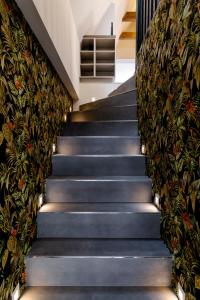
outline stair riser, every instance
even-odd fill
[[[135,155],[140,154],[140,138],[100,138],[93,137],[88,138],[72,137],[57,137],[57,153],[67,155],[81,155],[96,154],[120,154]]]
[[[126,122],[121,121],[123,122],[93,122],[85,123],[87,122],[77,123],[69,123],[65,128],[62,135],[73,136],[137,136],[138,134],[138,121]]]
[[[117,95],[113,97],[109,97],[105,99],[100,100],[86,104],[80,106],[80,110],[82,111],[104,107],[124,105],[132,105],[136,104],[137,100],[137,91],[135,90],[133,91],[119,95]]]
[[[143,238],[160,238],[160,213],[95,213],[69,213],[59,212],[55,213],[40,212],[37,219],[38,227],[38,237],[41,238]]]
[[[27,286],[155,286],[170,286],[171,280],[171,258],[156,258],[142,257],[138,258],[120,257],[34,257],[26,259],[27,281]]]
[[[145,176],[145,159],[143,156],[123,157],[111,157],[113,156],[105,157],[90,157],[68,156],[53,156],[53,175],[56,176],[117,176]]]
[[[124,106],[120,107],[113,107],[111,108],[94,110],[81,112],[75,112],[71,113],[69,117],[71,122],[82,122],[97,121],[116,120],[136,120],[137,118],[137,107],[135,106]]]
[[[140,181],[136,182],[128,181],[114,181],[92,180],[76,180],[52,179],[48,180],[47,178],[46,189],[46,194],[47,202],[151,202],[152,198],[152,185],[150,180],[145,182]]]

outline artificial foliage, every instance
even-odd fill
[[[173,283],[179,282],[186,293],[186,300],[200,299],[200,0],[161,0],[159,6],[138,54],[137,78],[138,100],[138,111],[139,123],[142,140],[146,147],[148,162],[147,167],[149,176],[153,179],[153,191],[161,196],[161,209],[162,215],[161,234],[173,255]]]
[[[61,128],[63,121],[63,115],[67,113],[71,104],[71,100],[66,89],[48,60],[17,6],[13,0],[0,0],[0,300],[8,300],[11,292],[19,281],[23,286],[25,280],[24,263],[24,258],[36,233],[35,220],[38,208],[38,196],[44,192],[45,180],[51,169],[52,145]]]

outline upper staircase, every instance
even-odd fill
[[[27,289],[22,297],[23,300],[138,300],[173,300],[177,299],[170,288],[171,283],[172,259],[165,245],[160,239],[160,212],[152,202],[151,181],[146,175],[145,156],[141,155],[141,148],[138,130],[136,96],[136,89],[81,106],[80,111],[71,113],[70,121],[64,129],[62,135],[57,138],[57,152],[53,157],[52,176],[46,181],[46,202],[38,212],[38,238],[35,242],[26,260],[27,284]]]

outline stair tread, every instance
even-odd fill
[[[118,104],[111,106],[107,106],[97,107],[91,108],[83,111],[77,110],[78,111],[73,111],[72,114],[74,113],[78,113],[77,112],[79,113],[90,112],[95,112],[100,110],[101,111],[113,111],[113,109],[126,108],[137,108],[137,104],[133,104],[117,105]],[[89,104],[88,102],[87,104]]]
[[[118,213],[116,214],[123,213],[155,213],[160,214],[159,210],[156,207],[153,203],[93,203],[89,202],[91,203],[47,203],[43,205],[39,212],[40,213],[59,213],[57,212],[69,213]]]
[[[129,155],[131,154],[83,154],[85,155],[81,154],[70,155],[62,154],[54,154],[53,157],[82,157],[95,157],[110,158],[121,157],[119,158],[128,157],[135,157],[133,158],[137,157],[141,158],[141,157],[145,158],[145,155],[139,154]]]
[[[109,96],[104,98],[98,99],[96,101],[92,102],[88,102],[81,105],[80,104],[80,108],[83,108],[87,106],[88,105],[100,104],[105,101],[109,103],[109,101],[115,99],[120,97],[118,96],[125,96],[133,92],[136,92],[137,90],[138,89],[134,88],[130,90],[125,92],[114,95]]]
[[[94,124],[92,123],[96,124],[94,123],[100,124],[98,123],[102,124],[115,123],[113,124],[120,123],[118,124],[123,123],[128,123],[126,124],[134,123],[138,123],[138,120],[137,119],[133,120],[106,120],[98,121],[92,120],[94,121],[79,122],[81,121],[77,122],[72,122],[67,125],[73,124],[72,125],[76,124],[75,125],[81,124],[80,125],[86,124],[87,126],[88,122],[90,125],[91,123]]]
[[[176,296],[170,288],[162,287],[161,288],[157,287],[121,287],[88,287],[84,288],[78,287],[59,287],[53,286],[51,287],[33,287],[27,288],[21,299],[22,300],[58,300],[105,300],[141,300],[177,300]]]
[[[140,137],[138,135],[134,136],[80,136],[76,135],[78,136],[59,136],[56,138],[61,139],[72,139],[76,138],[85,139],[96,139],[94,138],[99,139],[130,139],[134,140],[135,139],[140,140]]]
[[[147,176],[51,176],[46,180],[51,180],[64,181],[68,180],[69,181],[120,181],[127,182],[125,181],[138,182],[152,182],[152,180]]]
[[[81,258],[88,257],[97,257],[104,258],[109,257],[114,258],[133,257],[131,258],[147,257],[164,258],[171,259],[169,252],[165,245],[163,241],[156,239],[92,239],[79,239],[48,238],[44,239],[37,239],[34,244],[27,258],[42,257],[77,257]]]

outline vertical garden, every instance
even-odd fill
[[[63,115],[67,113],[71,104],[71,100],[66,89],[60,80],[23,17],[14,0],[0,0],[0,296],[1,300],[7,300],[18,282],[23,285],[25,279],[24,258],[36,233],[35,219],[38,208],[38,197],[44,191],[45,179],[49,174],[51,166],[52,145],[61,128],[63,120]]]
[[[137,78],[138,100],[138,110],[140,129],[142,140],[146,147],[148,159],[148,174],[153,180],[153,186],[154,192],[160,195],[162,216],[161,234],[173,254],[173,283],[179,282],[186,293],[186,300],[200,299],[200,0],[161,0],[157,11],[144,40],[138,55]]]

